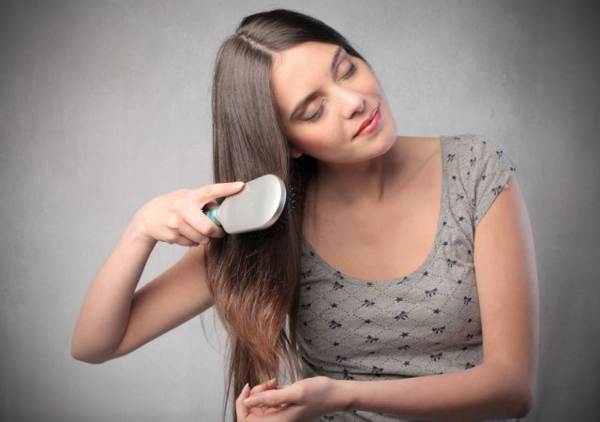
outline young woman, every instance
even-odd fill
[[[292,421],[458,421],[509,420],[527,415],[535,395],[538,337],[537,273],[529,217],[515,176],[516,166],[500,144],[475,133],[427,138],[397,135],[391,108],[372,68],[341,34],[317,19],[290,10],[278,9],[246,16],[218,51],[213,84],[213,144],[215,184],[190,191],[183,189],[157,198],[141,208],[89,290],[73,339],[73,355],[82,360],[100,362],[123,355],[214,305],[229,335],[229,384],[234,386],[235,407],[234,420],[251,422]],[[228,182],[253,179],[267,173],[279,175],[293,194],[295,206],[287,206],[288,224],[284,230],[228,236],[199,211],[205,206],[239,190]],[[193,246],[182,261],[132,295],[146,260],[156,240]],[[286,386],[276,381],[285,374],[291,378]]]

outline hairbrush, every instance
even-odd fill
[[[262,239],[280,231],[289,224],[290,214],[296,207],[296,185],[291,184],[288,195],[285,184],[281,178],[273,174],[266,174],[246,183],[240,192],[226,197],[219,206],[208,208],[203,208],[203,212],[217,225],[229,234],[243,234],[253,239]]]

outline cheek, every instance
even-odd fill
[[[328,122],[324,120],[318,124],[304,127],[296,132],[297,145],[304,145],[305,150],[321,150],[328,147],[333,148],[338,146],[338,144],[343,143],[347,136],[345,129],[341,120],[330,119]]]
[[[297,130],[296,135],[291,144],[306,154],[313,156],[319,157],[323,156],[323,153],[330,149],[339,148],[338,141],[335,140],[341,138],[339,134],[331,134],[330,129],[310,129]]]

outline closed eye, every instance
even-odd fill
[[[307,121],[317,121],[320,117],[322,115],[323,105],[326,102],[324,101],[323,100],[318,110],[310,117],[302,120]],[[344,80],[350,78],[356,72],[357,68],[352,62],[350,62],[351,64],[350,68],[342,78]]]

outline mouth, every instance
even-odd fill
[[[352,138],[356,138],[360,133],[363,129],[371,124],[373,119],[376,115],[379,110],[379,103],[372,111],[370,115],[360,126]]]

